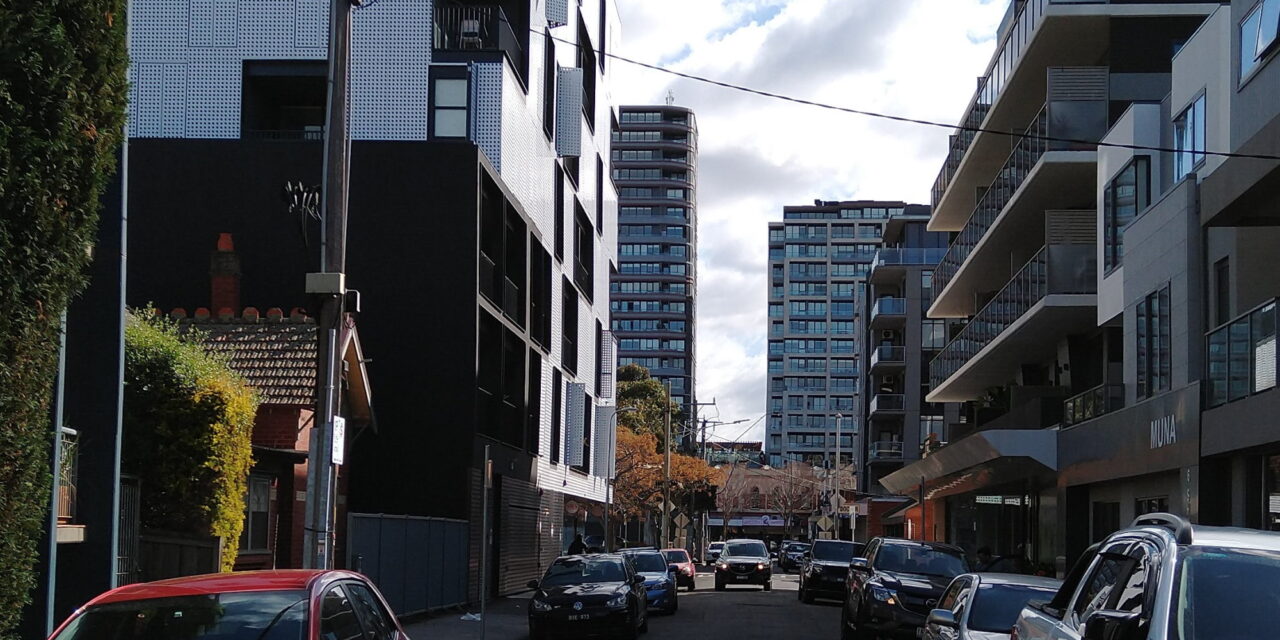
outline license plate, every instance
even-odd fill
[[[845,577],[841,576],[840,576],[834,578],[835,582],[840,583],[846,582],[845,581]]]
[[[566,616],[569,621],[581,621],[590,619],[590,614],[578,614]]]
[[[736,576],[738,580],[748,580],[750,576],[746,575],[740,575]]]

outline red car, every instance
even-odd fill
[[[94,640],[107,637],[116,640],[198,640],[215,638],[224,640],[409,640],[379,592],[367,578],[351,571],[279,570],[201,575],[125,586],[100,595],[79,609],[53,633],[50,640]]]
[[[696,587],[695,585],[696,567],[694,563],[686,550],[677,548],[665,549],[661,551],[669,566],[674,564],[677,568],[676,572],[677,586],[684,586],[690,591],[694,591]]]

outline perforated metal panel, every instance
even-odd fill
[[[485,154],[492,164],[501,172],[502,164],[503,64],[482,63],[472,65],[472,87],[474,108],[472,126],[472,140]]]
[[[596,409],[595,428],[593,432],[592,453],[593,460],[592,474],[601,477],[610,477],[612,472],[612,465],[614,458],[614,418],[617,408],[611,405],[598,405]]]
[[[568,24],[569,8],[569,4],[568,0],[546,0],[545,14],[548,26],[555,27],[562,26]]]
[[[1049,67],[1047,71],[1047,95],[1049,101],[1091,101],[1108,99],[1109,67]]]
[[[615,397],[616,387],[617,338],[612,331],[602,331],[602,350],[599,361],[602,382],[601,387],[601,400],[611,400]]]
[[[557,154],[562,157],[576,157],[582,155],[582,142],[581,138],[582,114],[583,71],[579,68],[568,68],[562,67],[558,69],[557,84],[556,119],[556,133],[555,138]]]
[[[572,466],[579,466],[583,464],[583,443],[585,431],[585,385],[581,383],[568,383],[566,387],[564,402],[565,406],[565,430],[563,463]]]
[[[327,40],[325,30],[327,26],[327,4],[321,0],[295,0],[294,29],[294,46],[299,49],[322,48],[326,46]]]

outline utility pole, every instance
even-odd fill
[[[661,537],[661,548],[668,548],[671,513],[670,515],[670,484],[671,462],[671,407],[670,380],[664,380],[664,388],[666,393],[665,410],[664,474]]]
[[[324,138],[324,173],[322,187],[322,240],[320,272],[307,274],[307,293],[317,296],[320,307],[317,328],[318,349],[317,360],[316,403],[308,463],[306,524],[304,528],[304,567],[324,569],[333,567],[333,499],[335,480],[335,417],[338,413],[339,350],[344,341],[345,258],[348,202],[349,144],[347,126],[348,82],[351,36],[351,0],[332,0],[329,39],[328,97]]]
[[[838,413],[836,417],[835,460],[835,492],[833,496],[833,511],[835,512],[836,532],[835,539],[841,539],[841,530],[839,514],[841,504],[840,483],[841,449],[841,422],[844,416]]]

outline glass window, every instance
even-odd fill
[[[1147,296],[1138,303],[1136,312],[1137,390],[1138,398],[1147,398],[1169,389],[1171,381],[1171,356],[1170,291],[1167,284],[1164,288]]]
[[[1136,216],[1150,204],[1150,159],[1145,156],[1137,156],[1104,188],[1104,211],[1105,235],[1104,266],[1108,271],[1120,265],[1123,257],[1123,231]]]
[[[191,640],[297,640],[307,635],[307,591],[259,591],[259,592],[158,598],[126,601],[93,606],[71,620],[55,640],[97,640],[105,637],[114,640],[149,640],[157,638]],[[343,638],[359,638],[359,626],[355,635]]]
[[[1280,554],[1270,550],[1249,550],[1215,547],[1192,547],[1183,554],[1175,578],[1175,594],[1172,616],[1173,638],[1188,640],[1199,638],[1251,638],[1260,636],[1258,630],[1280,628],[1280,607],[1276,606],[1274,585],[1280,584]],[[1246,589],[1223,588],[1223,585],[1268,585],[1268,588]]]
[[[335,586],[326,593],[321,604],[321,621],[320,635],[328,640],[360,640],[363,636],[363,629],[352,604],[340,586]]]
[[[270,551],[269,537],[270,493],[270,478],[265,476],[253,475],[249,477],[246,497],[244,526],[239,541],[239,550],[263,552]]]
[[[1242,80],[1248,77],[1252,71],[1257,65],[1259,37],[1259,29],[1262,13],[1262,5],[1261,3],[1245,18],[1240,27],[1240,48],[1238,53],[1240,62],[1240,79]],[[1280,3],[1275,3],[1278,7]]]
[[[1254,55],[1255,60],[1261,60],[1270,48],[1275,44],[1280,26],[1280,0],[1264,0],[1260,13],[1261,17]]]
[[[570,557],[557,560],[549,568],[539,584],[544,588],[551,586],[563,586],[607,582],[621,582],[625,580],[626,571],[621,561],[611,558]]]
[[[1206,101],[1205,95],[1201,95],[1174,120],[1175,166],[1174,177],[1175,181],[1181,180],[1204,161]]]
[[[463,138],[467,136],[468,81],[464,79],[450,78],[436,78],[434,85],[433,98],[434,108],[434,123],[433,136],[443,138]]]
[[[395,626],[391,621],[391,617],[378,598],[365,585],[357,583],[349,583],[344,585],[357,609],[364,624],[370,630],[366,636],[370,640],[396,640],[397,634]]]
[[[1112,556],[1101,556],[1095,565],[1076,603],[1074,610],[1079,621],[1085,621],[1093,612],[1107,608],[1106,603],[1110,601],[1112,592],[1128,559],[1122,557]]]
[[[921,326],[921,343],[922,349],[931,350],[940,350],[946,346],[946,320],[923,320]]]

